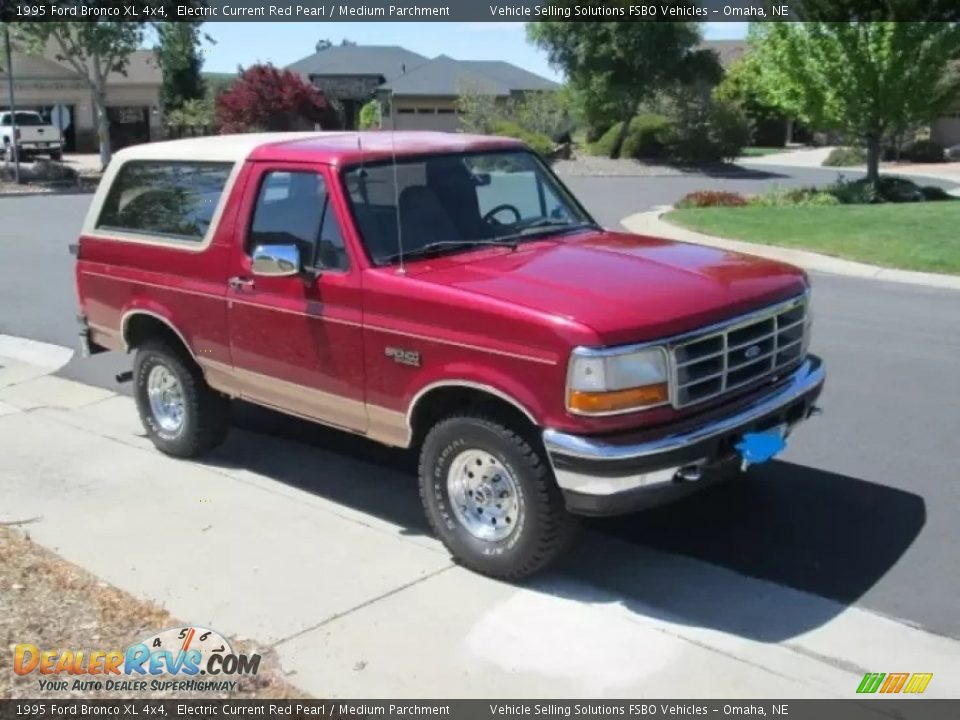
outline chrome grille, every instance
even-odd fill
[[[752,383],[795,364],[805,355],[809,332],[806,296],[731,321],[727,324],[707,330],[702,334],[672,345],[674,384],[674,406],[682,407],[707,400]]]

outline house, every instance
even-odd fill
[[[504,99],[532,91],[554,90],[559,87],[556,83],[506,62],[457,60],[444,55],[429,59],[397,46],[330,46],[287,67],[305,77],[342,108],[341,115],[345,129],[356,129],[360,107],[371,99],[380,99],[381,125],[386,128],[454,131],[458,129],[456,98],[464,92],[476,92]]]
[[[715,52],[722,67],[726,69],[733,63],[738,60],[746,53],[747,45],[745,40],[708,40],[701,43],[700,47],[704,49],[711,50]]]
[[[98,148],[96,113],[89,84],[67,63],[56,60],[53,51],[38,56],[15,49],[12,58],[16,109],[37,111],[47,119],[55,106],[63,104],[69,111],[71,122],[64,132],[66,152],[95,152]],[[114,149],[161,138],[162,134],[159,95],[161,76],[153,51],[143,50],[132,54],[125,74],[113,73],[108,76],[106,93],[111,143]],[[7,109],[8,97],[6,92],[8,77],[4,68],[0,67],[0,110]]]

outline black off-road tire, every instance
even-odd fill
[[[160,451],[168,455],[180,458],[195,458],[212,450],[223,442],[229,428],[229,399],[208,386],[198,366],[184,351],[162,340],[147,340],[137,348],[134,361],[133,378],[135,399],[140,418],[149,438]],[[147,384],[150,372],[156,365],[163,365],[176,376],[182,386],[184,401],[184,419],[179,429],[174,433],[164,431],[157,423],[152,413],[147,391]]]
[[[419,472],[420,497],[428,520],[433,530],[460,564],[476,572],[503,580],[516,581],[542,570],[569,548],[575,538],[580,521],[566,510],[562,495],[542,450],[520,433],[494,418],[481,413],[464,413],[451,416],[437,423],[428,433],[421,448]],[[479,449],[491,454],[514,478],[518,487],[519,512],[514,533],[499,541],[479,539],[467,530],[452,511],[447,482],[447,473],[455,457],[467,449]]]

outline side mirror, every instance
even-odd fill
[[[279,244],[275,245],[259,245],[254,248],[252,259],[252,271],[254,275],[269,277],[283,277],[299,275],[301,268],[301,262],[299,250],[296,245],[288,244]]]

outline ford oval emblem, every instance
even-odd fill
[[[761,353],[761,349],[759,345],[755,345],[750,347],[745,350],[744,355],[746,359],[753,359],[757,357]]]

